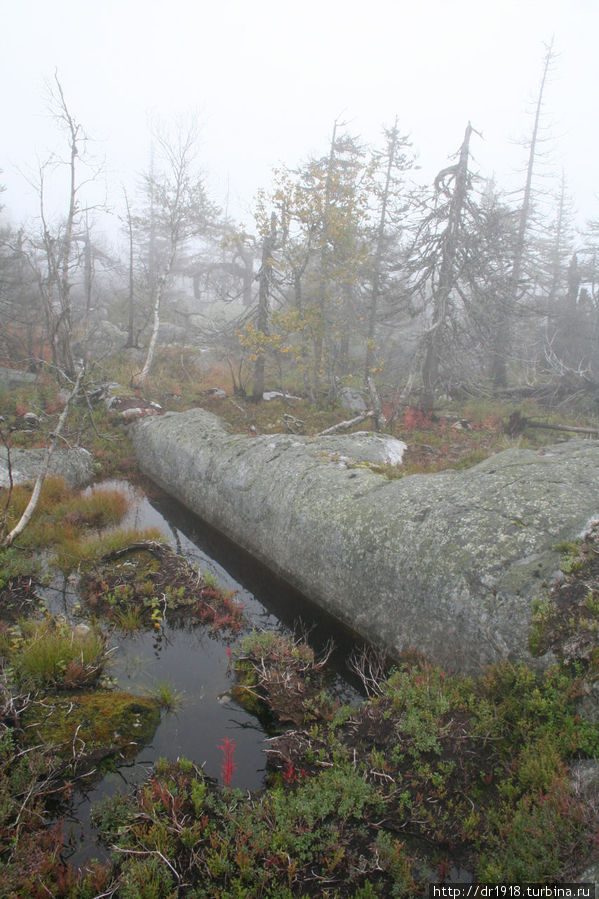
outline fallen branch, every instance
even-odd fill
[[[235,406],[235,408],[243,414],[246,419],[248,415],[248,412],[240,405],[236,402],[230,397],[226,398]]]
[[[176,557],[176,553],[166,544],[151,540],[149,541],[145,540],[130,543],[126,546],[119,549],[112,550],[102,555],[101,561],[108,561],[120,558],[126,555],[137,552],[147,552],[154,555],[162,560],[166,556]]]
[[[538,422],[531,420],[526,420],[526,427],[540,428],[568,432],[580,433],[599,437],[599,429],[595,429],[560,425]]]
[[[283,419],[287,430],[294,434],[299,432],[305,425],[305,421],[299,419],[292,415],[288,413],[283,413]]]
[[[347,430],[355,425],[356,425],[368,418],[373,417],[374,411],[370,410],[350,420],[343,421],[333,426],[318,433],[316,436],[326,436],[341,431]]]
[[[3,541],[3,546],[10,546],[27,526],[37,506],[43,483],[47,475],[52,454],[61,435],[62,430],[65,424],[70,406],[77,395],[85,370],[82,366],[72,391],[67,400],[55,430],[50,437],[43,462],[34,486],[31,498],[19,521]]]
[[[580,433],[592,436],[599,437],[599,429],[587,428],[554,424],[544,422],[540,422],[524,417],[518,412],[514,412],[509,419],[507,427],[508,432],[512,434],[520,433],[526,427],[554,430],[564,432]]]

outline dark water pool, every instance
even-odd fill
[[[80,865],[91,857],[104,858],[106,854],[97,843],[90,821],[91,804],[144,780],[154,762],[161,757],[172,759],[184,756],[203,766],[208,775],[219,778],[223,753],[218,747],[226,736],[236,743],[235,760],[237,766],[232,785],[244,789],[259,789],[264,782],[268,734],[259,722],[231,699],[232,680],[226,638],[203,627],[172,629],[165,625],[159,634],[145,633],[130,637],[114,634],[115,649],[108,673],[122,689],[135,693],[150,693],[162,682],[168,682],[182,698],[177,710],[163,714],[151,744],[144,747],[135,759],[122,765],[85,792],[76,792],[69,810],[67,830],[71,864]],[[122,527],[158,528],[176,549],[201,568],[215,576],[225,590],[235,590],[252,625],[259,629],[304,630],[317,652],[332,638],[336,648],[330,660],[331,687],[347,702],[359,699],[358,686],[346,666],[346,659],[355,645],[355,638],[318,609],[173,500],[164,495],[150,501],[143,491],[125,482],[110,481],[93,489],[119,489],[129,497],[130,510]],[[68,585],[55,589],[49,599],[53,610],[69,615],[78,598],[74,587]]]

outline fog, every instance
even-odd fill
[[[441,395],[505,391],[547,378],[570,390],[596,390],[595,360],[599,341],[599,232],[595,180],[597,128],[591,93],[599,75],[594,43],[599,11],[591,0],[570,3],[454,0],[294,3],[109,0],[100,7],[64,0],[51,5],[28,1],[6,10],[0,55],[5,87],[3,143],[0,148],[4,207],[0,248],[0,353],[11,363],[37,369],[42,358],[72,377],[78,362],[135,349],[131,384],[143,387],[163,344],[184,346],[197,355],[208,349],[231,369],[232,389],[260,400],[266,390],[291,384],[311,399],[337,400],[342,383],[358,377],[371,393],[399,385],[430,410]]]
[[[557,57],[545,99],[546,124],[550,127],[553,172],[564,170],[581,221],[596,214],[595,161],[597,130],[593,93],[599,77],[599,63],[594,45],[599,23],[599,9],[593,0],[494,0],[484,3],[461,0],[426,0],[418,4],[395,0],[305,2],[173,0],[108,0],[96,6],[71,0],[24,0],[18,4],[4,4],[0,56],[3,85],[3,136],[0,153],[5,204],[15,222],[38,211],[36,195],[24,178],[61,143],[47,111],[47,84],[57,70],[70,108],[93,141],[94,155],[105,164],[101,193],[116,206],[122,182],[131,185],[149,161],[148,117],[196,109],[202,125],[201,161],[213,199],[238,219],[251,224],[255,191],[269,186],[273,165],[295,166],[308,155],[324,153],[336,118],[365,141],[377,142],[382,128],[398,117],[401,131],[410,133],[419,156],[422,181],[430,180],[456,150],[468,120],[484,136],[471,147],[478,168],[507,185],[525,163],[525,153],[516,142],[530,131],[529,106],[538,88],[544,45],[553,39]]]

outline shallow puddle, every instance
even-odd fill
[[[229,654],[234,643],[226,633],[215,633],[205,626],[172,629],[164,623],[160,631],[127,636],[115,631],[111,643],[117,647],[107,672],[121,688],[133,693],[152,693],[162,683],[168,683],[181,698],[175,711],[164,712],[151,744],[144,747],[133,761],[125,762],[87,791],[74,794],[67,827],[72,863],[78,866],[91,857],[105,858],[105,852],[97,845],[90,821],[91,804],[144,780],[156,759],[185,757],[202,766],[207,774],[219,780],[224,756],[219,748],[225,737],[235,742],[235,771],[232,786],[244,789],[259,789],[264,782],[268,736],[260,723],[231,699],[232,677]],[[174,548],[200,567],[215,576],[224,590],[235,590],[253,627],[260,629],[272,628],[295,629],[302,625],[309,634],[309,641],[317,651],[332,637],[337,648],[330,661],[332,687],[346,701],[355,701],[359,695],[344,662],[353,645],[353,638],[307,601],[197,519],[182,506],[164,495],[151,503],[143,491],[126,482],[109,481],[92,489],[117,489],[127,494],[131,506],[121,528],[158,528]],[[74,584],[57,585],[48,597],[52,611],[69,615],[78,598]]]

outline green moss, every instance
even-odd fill
[[[255,669],[251,662],[246,660],[237,660],[235,663],[235,683],[231,690],[231,695],[236,702],[250,714],[260,717],[264,712],[264,705],[262,700],[258,693],[258,682]]]
[[[23,719],[28,744],[36,744],[41,742],[61,745],[61,754],[67,758],[72,758],[74,749],[85,753],[118,751],[127,757],[134,756],[142,746],[150,742],[160,719],[159,705],[156,699],[136,696],[122,692],[97,691],[78,695],[72,695],[34,703],[27,711]]]
[[[149,534],[127,534],[119,532],[102,539],[91,558],[80,564],[84,571],[80,586],[81,594],[91,613],[116,624],[120,628],[127,631],[159,628],[166,617],[172,627],[182,623],[208,623],[215,629],[240,630],[243,616],[242,605],[234,599],[234,594],[207,583],[196,567]]]
[[[237,790],[220,790],[193,762],[160,760],[148,781],[128,801],[118,797],[103,804],[96,817],[103,840],[120,847],[115,875],[121,884],[140,886],[139,846],[147,858],[167,858],[178,871],[186,870],[194,896],[311,896],[316,883],[322,896],[334,897],[423,895],[435,873],[427,845],[439,866],[460,865],[484,880],[560,880],[590,857],[596,823],[592,812],[572,789],[567,776],[568,761],[581,755],[595,756],[599,748],[599,728],[581,723],[574,709],[576,682],[568,673],[554,669],[541,676],[523,666],[498,665],[479,679],[450,676],[418,659],[408,659],[380,685],[376,697],[327,723],[282,734],[270,742],[269,763],[277,772],[266,789],[245,796]],[[156,886],[169,872],[153,866],[145,872]],[[253,647],[279,647],[278,637],[259,636]]]
[[[580,664],[596,676],[599,624],[599,530],[596,525],[579,541],[559,543],[555,548],[562,552],[560,567],[563,577],[558,578],[547,590],[533,601],[533,613],[529,641],[530,652],[538,656],[551,649],[566,666]]]

